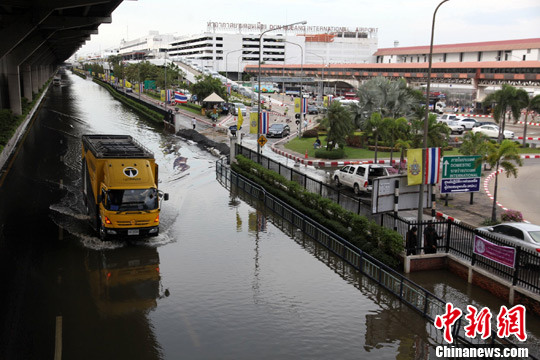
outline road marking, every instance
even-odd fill
[[[62,316],[57,316],[56,319],[56,324],[55,345],[55,351],[54,360],[61,360],[62,356]]]

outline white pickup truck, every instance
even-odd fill
[[[348,165],[334,172],[333,177],[334,182],[338,187],[342,184],[351,187],[357,195],[363,192],[371,192],[373,179],[382,176],[388,176],[390,166],[374,164],[361,164],[357,165]]]

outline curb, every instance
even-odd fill
[[[534,126],[540,126],[540,123],[536,123],[528,122],[527,125]],[[523,125],[526,123],[522,121],[518,121],[517,124],[521,124]]]
[[[461,116],[471,118],[477,117],[484,118],[492,118],[492,116],[490,115],[477,115],[475,114],[459,113],[454,114],[457,116]]]
[[[502,173],[504,171],[503,169],[499,169],[498,172],[496,171],[492,172],[490,175],[488,175],[484,181],[484,189],[488,197],[492,200],[494,200],[494,197],[490,192],[488,187],[491,180],[497,173]],[[501,204],[497,201],[496,204],[504,210],[507,211],[508,209],[506,208]]]

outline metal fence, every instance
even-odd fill
[[[512,283],[535,293],[540,293],[540,255],[528,249],[517,247],[515,267],[511,268],[473,253],[473,247],[475,235],[480,235],[487,240],[497,245],[513,247],[516,246],[495,235],[486,233],[478,234],[473,227],[443,219],[433,222],[436,231],[441,237],[437,243],[437,252],[450,253],[467,261],[473,265],[486,270]],[[265,168],[272,170],[289,180],[294,181],[309,191],[318,194],[339,204],[345,209],[368,218],[387,228],[396,230],[405,239],[408,231],[414,226],[424,229],[430,221],[426,220],[420,223],[416,220],[410,220],[397,216],[392,213],[372,214],[370,202],[345,193],[340,189],[316,179],[311,178],[306,174],[282,164],[243,146],[236,144],[236,153],[261,164]],[[418,254],[424,248],[417,248]]]
[[[439,298],[393,269],[367,254],[344,239],[276,197],[266,192],[262,187],[239,174],[236,173],[223,163],[220,159],[216,164],[216,176],[219,182],[226,188],[240,190],[263,202],[267,208],[300,230],[307,236],[316,241],[357,271],[388,291],[404,303],[410,306],[433,324],[435,317],[445,312],[445,301]],[[494,329],[491,337],[485,340],[466,337],[464,333],[464,328],[460,323],[456,323],[453,329],[454,345],[461,346],[496,346],[517,347],[517,345],[503,338],[498,338]],[[529,358],[536,359],[531,353]]]

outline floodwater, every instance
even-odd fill
[[[441,343],[441,334],[416,313],[370,281],[353,273],[324,249],[306,239],[295,229],[269,214],[257,203],[220,185],[215,176],[215,157],[173,135],[162,133],[161,124],[153,126],[113,99],[107,91],[92,82],[67,74],[65,86],[51,88],[33,124],[0,187],[0,254],[2,294],[0,306],[0,359],[50,359],[60,355],[65,359],[378,359],[435,359],[434,347]],[[149,240],[101,242],[89,226],[81,205],[80,182],[80,135],[94,133],[130,134],[153,151],[160,166],[160,188],[171,195],[162,207],[160,236]]]

